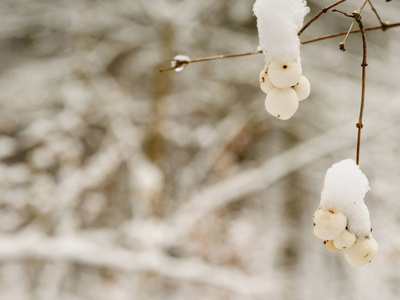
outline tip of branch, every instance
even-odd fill
[[[340,50],[345,51],[346,51],[345,47],[345,43],[343,42],[342,41],[339,45]]]
[[[161,68],[157,69],[157,72],[161,73],[171,71],[176,69],[176,67],[172,67],[168,68]]]

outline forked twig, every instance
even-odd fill
[[[298,36],[300,36],[305,30],[306,29],[322,15],[325,13],[326,13],[332,8],[340,4],[341,3],[347,1],[345,0],[341,0],[339,1],[334,3],[324,8],[316,15],[303,26],[298,33]]]
[[[366,72],[366,67],[368,66],[367,59],[367,45],[365,29],[362,21],[361,12],[366,3],[370,0],[364,0],[362,4],[359,9],[351,14],[351,15],[341,11],[336,11],[341,13],[346,16],[353,18],[352,24],[357,23],[359,27],[359,31],[362,37],[363,51],[363,57],[361,66],[362,68],[362,81],[361,100],[359,118],[358,123],[355,125],[358,129],[357,137],[356,160],[357,165],[359,165],[360,158],[361,138],[361,131],[364,126],[362,120],[363,122],[363,117],[365,101]],[[344,46],[345,39],[341,44],[341,47],[343,43],[343,51],[345,51]],[[346,37],[349,35],[347,33]]]
[[[369,0],[363,0],[362,4],[361,5],[357,11],[353,12],[353,14],[353,15],[348,15],[347,13],[334,9],[333,12],[338,12],[344,14],[345,16],[352,17],[354,18],[351,24],[343,41],[339,44],[339,48],[343,51],[346,51],[345,46],[345,44],[350,33],[351,32],[356,21],[356,18],[353,17],[354,15],[354,14],[356,14],[360,15],[363,9]]]
[[[262,50],[256,50],[250,52],[234,54],[222,55],[206,57],[183,61],[179,66],[190,64],[190,63],[203,62],[222,59],[232,58],[252,55],[264,53]],[[311,43],[336,37],[346,35],[349,31],[343,31],[345,32],[340,32],[327,35],[311,39],[301,42],[302,46],[303,45]],[[168,68],[162,68],[158,69],[158,72],[165,72],[174,70],[178,68],[178,63],[176,66]],[[394,23],[385,25],[385,30],[396,27],[400,27],[400,22]],[[364,28],[365,31],[371,31],[376,30],[383,29],[383,26],[376,26]],[[360,29],[356,29],[349,32],[352,34],[360,32]]]
[[[370,4],[371,8],[375,14],[379,21],[382,27],[383,32],[384,31],[386,30],[386,26],[389,25],[385,22],[383,22],[374,6],[372,3],[372,1],[368,0],[369,4]]]

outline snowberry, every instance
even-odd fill
[[[356,240],[356,237],[354,233],[349,231],[350,230],[344,230],[340,235],[333,240],[334,246],[339,249],[348,249],[351,247],[352,247]]]
[[[293,88],[295,91],[299,99],[299,101],[301,101],[307,98],[310,94],[310,84],[308,80],[305,76],[301,76],[299,81]]]
[[[268,112],[272,115],[280,119],[285,120],[290,119],[294,115],[298,108],[299,102],[296,94],[293,89],[289,88],[284,89],[272,89],[268,94],[265,101],[265,107]]]
[[[273,89],[275,88],[268,77],[268,68],[264,69],[263,69],[260,74],[260,86],[263,92],[267,94]]]
[[[329,252],[336,253],[341,251],[341,249],[339,249],[334,245],[333,240],[328,240],[324,241],[324,243],[326,247],[326,248]]]
[[[314,214],[313,218],[314,222],[314,234],[318,237],[325,240],[330,240],[334,239],[339,236],[346,227],[347,223],[347,219],[343,212],[336,210],[332,209],[328,209],[319,208]]]
[[[272,84],[279,88],[287,88],[296,85],[299,81],[302,74],[301,65],[296,62],[285,62],[285,63],[274,61],[269,64],[268,69],[268,74],[270,81],[271,79]]]
[[[373,259],[376,255],[378,251],[378,246],[375,240],[371,237],[357,237],[355,244],[350,248],[345,250],[344,255],[347,262],[351,265],[355,267],[362,267]]]
[[[321,195],[320,207],[333,207],[345,213],[348,222],[347,225],[348,229],[353,232],[357,236],[365,236],[370,235],[370,231],[371,225],[369,212],[364,200],[366,194],[370,188],[369,185],[368,180],[354,160],[350,159],[346,159],[332,165],[327,172],[325,177],[323,189]]]

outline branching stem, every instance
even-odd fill
[[[340,4],[341,3],[347,1],[345,0],[340,0],[324,8],[316,15],[303,26],[298,33],[298,36],[300,36],[305,30],[306,29],[322,15],[325,13],[326,13],[332,8]]]
[[[158,69],[158,72],[165,72],[174,70],[178,68],[178,65],[180,66],[198,62],[203,62],[222,59],[232,58],[252,55],[264,53],[262,50],[256,50],[250,52],[234,54],[222,55],[207,57],[194,59],[185,61],[173,67],[162,69],[164,68]],[[343,31],[345,32],[340,32],[319,37],[311,39],[301,42],[302,46],[303,45],[311,43],[336,37],[346,35],[349,31]],[[400,22],[394,23],[385,25],[385,30],[396,27],[400,27]],[[383,26],[376,26],[364,28],[365,31],[371,31],[376,30],[383,29]],[[350,34],[352,34],[360,32],[360,29],[351,30]]]
[[[386,28],[388,24],[384,22],[383,22],[374,6],[375,5],[373,5],[371,0],[368,0],[369,5],[370,3],[371,8],[375,14],[379,21],[382,27],[383,32],[384,31],[388,28]]]
[[[343,41],[339,44],[339,48],[343,51],[346,51],[345,46],[347,39],[351,32],[356,21],[356,18],[353,18],[353,20],[351,24]],[[363,0],[362,4],[361,5],[357,11],[353,12],[353,15],[349,15],[341,11],[335,9],[334,12],[339,12],[349,17],[353,17],[356,14],[360,15],[362,11],[365,6],[369,1],[370,0]]]

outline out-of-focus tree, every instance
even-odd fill
[[[232,0],[138,0],[96,1],[2,0],[0,4],[0,226],[0,300],[107,299],[330,299],[397,299],[399,293],[398,256],[400,252],[398,201],[400,171],[398,131],[399,97],[399,29],[368,32],[369,65],[363,139],[362,168],[369,178],[372,190],[367,195],[376,237],[381,247],[379,256],[367,267],[357,270],[346,265],[341,258],[327,254],[312,233],[312,214],[318,205],[325,171],[335,161],[354,156],[360,85],[361,40],[359,35],[350,35],[343,54],[338,48],[340,38],[302,46],[302,64],[312,85],[312,94],[290,121],[284,122],[271,117],[264,110],[264,95],[258,87],[258,75],[264,64],[262,55],[189,65],[183,72],[156,73],[157,69],[180,52],[195,57],[252,51],[257,48],[258,41],[252,1]],[[306,39],[348,29],[351,20],[329,12],[301,36]],[[398,22],[400,6],[397,2],[373,1],[383,18]],[[366,26],[380,25],[372,11],[366,7],[362,16]],[[312,16],[330,3],[326,1],[309,1]],[[347,0],[340,8],[352,12],[359,3]]]

